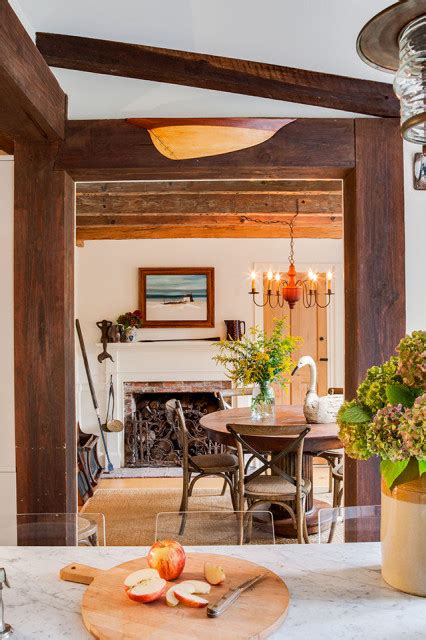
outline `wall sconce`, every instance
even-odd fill
[[[426,148],[423,153],[419,153],[415,154],[414,163],[413,179],[414,183],[414,189],[419,190],[426,190]]]

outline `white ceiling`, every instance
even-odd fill
[[[355,46],[357,33],[368,19],[390,4],[389,0],[257,0],[9,0],[31,35],[38,30],[130,42],[234,57],[390,82],[392,77],[367,67],[357,56]],[[129,116],[181,116],[196,117],[219,116],[325,116],[349,117],[347,113],[253,97],[158,83],[58,69],[54,71],[62,87],[69,97],[69,118],[121,118]]]

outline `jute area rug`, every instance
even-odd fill
[[[159,512],[178,512],[181,496],[181,490],[177,488],[99,488],[94,495],[83,507],[82,513],[101,513],[105,515],[106,542],[107,546],[150,546],[155,540],[156,517]],[[233,509],[228,491],[225,496],[214,494],[214,490],[202,487],[195,490],[195,495],[189,500],[189,508],[190,512],[201,511],[229,511]],[[294,539],[277,538],[276,543],[294,543]],[[209,540],[209,533],[205,531],[205,544],[217,544],[213,539]],[[311,536],[311,541],[315,542],[318,536]]]
[[[178,512],[181,498],[181,490],[177,488],[99,488],[84,506],[81,513],[101,513],[105,515],[106,542],[107,546],[150,546],[155,540],[156,517],[159,512]],[[232,509],[231,501],[228,493],[224,496],[213,494],[212,490],[207,488],[198,488],[190,499],[189,511],[228,511]]]

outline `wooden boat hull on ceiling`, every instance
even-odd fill
[[[172,160],[179,160],[199,158],[233,152],[260,144],[271,138],[278,130],[295,120],[288,118],[272,118],[268,119],[246,118],[170,119],[128,118],[128,122],[147,130],[156,149],[163,155]]]

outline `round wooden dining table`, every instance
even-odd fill
[[[226,446],[235,447],[234,437],[227,431],[227,424],[239,424],[256,426],[260,424],[270,426],[293,426],[306,424],[302,406],[296,405],[281,405],[275,407],[275,416],[257,420],[251,417],[251,407],[221,410],[204,415],[200,420],[200,425],[206,432],[209,439]],[[338,427],[336,423],[329,423],[325,424],[310,424],[310,431],[305,438],[303,456],[303,477],[311,481],[313,487],[313,458],[323,451],[333,449],[340,449],[342,445],[338,437]],[[278,452],[288,445],[290,438],[271,434],[267,436],[253,436],[245,438],[256,450],[264,452]],[[313,490],[307,497],[306,507],[307,523],[309,533],[315,533],[318,529],[318,509],[330,507],[328,503],[313,498]],[[277,520],[275,515],[275,526],[277,533],[291,537],[294,532],[293,526],[287,517]]]

